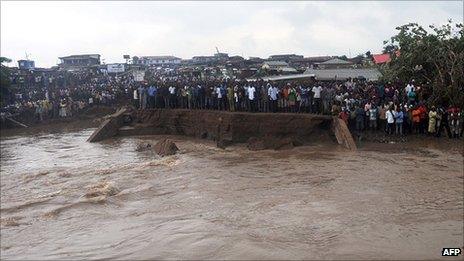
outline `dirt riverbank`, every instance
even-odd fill
[[[25,134],[23,135],[38,133],[52,133],[59,132],[76,131],[88,128],[96,128],[102,121],[104,116],[114,113],[118,109],[114,107],[96,106],[95,107],[89,108],[83,111],[79,114],[72,117],[53,119],[47,119],[39,123],[35,118],[27,118],[19,119],[22,123],[26,124],[29,128],[20,127],[7,121],[6,124],[2,124],[0,134],[2,136],[8,136],[20,134]]]

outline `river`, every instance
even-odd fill
[[[160,158],[151,151],[136,151],[137,143],[154,142],[162,137],[148,136],[117,138],[99,143],[86,143],[94,128],[64,132],[8,135],[1,138],[1,259],[254,259],[440,259],[443,247],[463,247],[463,156],[459,146],[418,146],[411,144],[372,144],[361,147],[357,152],[350,152],[332,144],[319,144],[282,151],[249,151],[242,144],[219,150],[212,142],[172,136],[180,150],[177,155]]]

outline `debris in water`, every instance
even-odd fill
[[[264,136],[266,137],[260,138],[252,137],[248,139],[247,143],[247,147],[252,151],[270,149],[279,150],[292,149],[293,147],[302,145],[301,141],[295,138],[285,137],[287,138],[279,138],[268,136]]]
[[[0,221],[0,226],[5,227],[19,226],[20,224],[20,222],[17,222],[22,218],[20,217],[8,217],[6,218],[1,218]]]
[[[164,139],[166,140],[159,141],[154,147],[155,152],[159,155],[162,156],[174,155],[179,149],[178,148],[174,142],[169,139]]]
[[[142,143],[138,143],[136,147],[136,151],[143,151],[152,149],[152,147],[153,147],[151,143],[145,142],[140,142]]]
[[[111,182],[105,181],[103,182],[91,187],[87,193],[85,195],[86,198],[92,198],[102,196],[111,196],[115,195],[119,193],[119,189]]]

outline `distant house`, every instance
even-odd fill
[[[313,57],[306,57],[302,58],[294,59],[291,61],[291,65],[298,67],[310,67],[317,63],[325,62],[332,59],[337,58],[333,56],[315,56]]]
[[[218,60],[227,60],[229,57],[230,56],[226,53],[218,53],[214,54],[214,57]]]
[[[301,59],[305,56],[302,55],[290,54],[283,54],[279,55],[272,55],[267,59],[270,61],[284,61],[288,63],[289,62],[296,59]]]
[[[35,67],[35,62],[31,60],[18,60],[18,65],[19,69],[34,69]]]
[[[236,67],[241,68],[245,66],[245,59],[243,57],[239,56],[230,56],[226,64],[228,66],[232,66]]]
[[[354,79],[355,78],[362,78],[366,79],[370,81],[377,81],[382,75],[378,69],[374,68],[361,68],[357,69],[349,68],[342,68],[338,69],[307,69],[304,74],[314,75],[317,80],[325,81],[332,80],[346,80],[350,78]]]
[[[258,57],[249,57],[249,59],[245,60],[245,64],[248,66],[256,66],[261,65],[264,61],[265,60]]]
[[[372,59],[374,63],[378,65],[385,64],[391,61],[391,55],[388,53],[384,53],[386,54],[376,54],[372,55]],[[395,54],[397,56],[399,56],[400,55],[400,51],[396,51]]]
[[[266,61],[268,62],[264,62],[262,66],[262,69],[269,70],[278,70],[289,66],[287,62],[283,61]]]
[[[249,67],[251,68],[244,68],[240,69],[238,75],[239,73],[239,78],[246,78],[254,76],[258,71],[258,69],[253,67]]]
[[[277,73],[282,74],[289,74],[298,73],[298,71],[294,68],[290,67],[287,62],[281,61],[267,61],[266,63],[265,61],[261,67],[262,69],[272,73],[273,74]]]
[[[316,63],[317,67],[323,69],[333,69],[348,68],[352,67],[353,63],[348,61],[343,60],[338,58],[335,58],[324,62]]]
[[[213,56],[195,56],[193,57],[192,58],[192,63],[197,64],[204,64],[216,61],[217,59],[217,57]]]
[[[86,54],[82,55],[74,55],[62,57],[58,57],[61,61],[62,62],[58,65],[61,67],[84,67],[96,65],[100,65],[100,55],[98,54]]]
[[[181,64],[182,59],[174,56],[139,56],[141,57],[136,56],[134,57],[133,58],[133,63],[139,65],[144,65],[151,66],[151,65],[155,66],[172,65],[177,65]]]
[[[387,63],[391,61],[390,54],[386,53],[388,54],[377,54],[372,56],[373,60],[375,64],[382,64]]]

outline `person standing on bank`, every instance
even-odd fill
[[[402,136],[403,134],[403,122],[404,114],[401,106],[398,106],[396,111],[394,115],[395,117],[395,123],[396,127],[395,131],[396,135],[398,135]]]
[[[176,87],[173,85],[171,85],[168,90],[169,90],[170,103],[170,107],[172,108],[176,108]]]
[[[312,110],[317,114],[320,114],[321,112],[320,108],[321,106],[321,97],[322,87],[319,85],[312,87],[312,92],[314,93],[313,100],[314,108],[316,109]]]
[[[394,120],[394,114],[391,107],[388,107],[390,108],[386,111],[387,125],[387,134],[393,134]]]
[[[234,93],[234,89],[232,85],[230,83],[229,86],[227,88],[227,94],[229,110],[230,111],[232,112],[235,111]]]
[[[270,110],[275,113],[276,111],[277,113],[277,105],[278,95],[278,91],[277,87],[270,84],[268,84],[268,95],[270,103]]]
[[[249,110],[250,112],[254,112],[256,110],[255,97],[256,90],[254,86],[253,85],[249,85],[248,87],[248,91],[247,91],[249,103],[250,105]]]
[[[152,84],[148,89],[148,98],[149,108],[155,108],[156,93],[157,91],[156,87]]]
[[[430,135],[434,135],[436,131],[437,118],[437,114],[435,106],[432,106],[431,110],[430,110],[428,115],[429,117],[428,128],[428,132]]]

